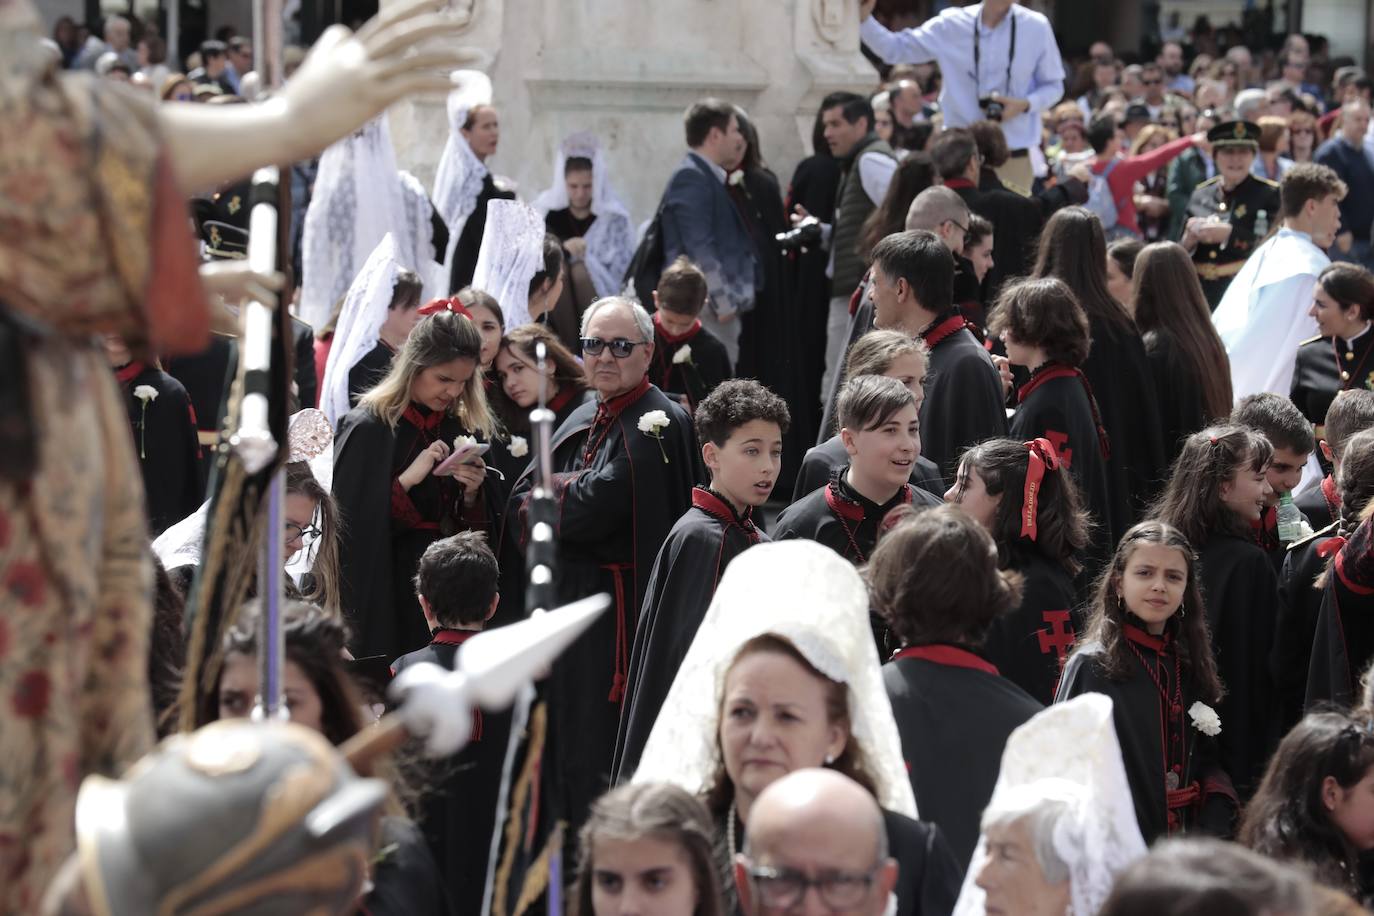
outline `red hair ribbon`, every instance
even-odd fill
[[[1340,536],[1334,536],[1318,545],[1316,551],[1318,556],[1324,559],[1328,558],[1340,551],[1347,544],[1347,538]]]
[[[1028,450],[1028,463],[1023,494],[1022,519],[1021,535],[1035,541],[1038,535],[1037,521],[1038,507],[1038,494],[1046,469],[1057,471],[1059,467],[1059,457],[1052,443],[1043,437],[1023,443]]]
[[[472,320],[472,316],[468,309],[463,305],[458,296],[446,298],[437,298],[422,306],[418,310],[420,315],[426,316],[445,311],[455,313]]]

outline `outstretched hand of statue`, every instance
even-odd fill
[[[446,0],[417,0],[411,3],[387,8],[354,33],[339,25],[326,29],[301,66],[281,90],[260,104],[221,107],[168,102],[157,109],[179,178],[185,187],[213,187],[269,164],[284,164],[313,157],[409,94],[445,91],[452,88],[451,71],[472,64],[481,57],[477,49],[447,42],[441,47],[417,50],[417,46],[432,39],[450,37],[469,28],[471,16],[444,11]]]
[[[251,300],[275,307],[277,300],[277,292],[284,286],[284,277],[279,271],[266,274],[253,270],[245,260],[227,260],[202,264],[199,269],[200,278],[207,294],[213,297],[219,297],[227,304],[237,306]]]

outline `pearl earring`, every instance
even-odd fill
[[[834,754],[827,754],[824,761],[827,766],[833,764],[836,758]]]

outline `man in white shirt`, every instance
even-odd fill
[[[891,64],[937,61],[944,80],[940,98],[945,127],[965,127],[999,113],[1011,157],[998,174],[1005,185],[1028,195],[1032,182],[1029,150],[1040,143],[1041,114],[1063,96],[1065,73],[1051,24],[1045,16],[1006,0],[992,0],[966,7],[950,8],[916,28],[891,32],[871,16],[876,0],[861,0],[861,39],[879,58]]]

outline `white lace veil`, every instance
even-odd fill
[[[697,796],[705,791],[721,763],[718,745],[719,705],[725,674],[743,643],[763,634],[774,634],[790,641],[818,671],[847,686],[852,739],[863,752],[864,765],[876,783],[878,801],[883,808],[916,817],[916,804],[903,759],[897,727],[883,683],[869,620],[868,591],[854,567],[833,551],[809,540],[791,540],[754,546],[732,561],[722,578],[705,617],[685,657],[647,741],[633,783],[670,782]]]
[[[489,78],[482,71],[464,70],[451,74],[458,86],[448,94],[446,106],[449,126],[448,137],[438,165],[431,196],[437,211],[449,230],[449,241],[442,265],[445,288],[451,273],[454,252],[465,222],[474,210],[488,170],[472,151],[461,130],[472,107],[491,104],[492,86]],[[445,289],[439,296],[448,296],[457,291]]]
[[[423,185],[412,173],[403,170],[398,173],[406,219],[400,228],[405,233],[404,241],[398,239],[398,247],[408,258],[422,282],[421,303],[447,296],[448,276],[435,258],[434,243],[434,225],[432,217],[436,212]]]
[[[406,205],[385,114],[365,125],[360,131],[330,146],[322,155],[311,201],[305,216],[302,245],[302,289],[298,315],[318,331],[327,324],[334,307],[347,290],[362,264],[388,231],[406,239]],[[415,269],[412,255],[407,252],[402,259],[405,267]]]
[[[395,236],[388,232],[370,254],[348,289],[329,352],[319,395],[320,408],[330,423],[335,425],[349,409],[348,375],[354,366],[375,347],[391,301],[397,273],[405,267]]]
[[[636,236],[627,209],[614,192],[600,142],[593,133],[579,132],[568,136],[554,153],[552,185],[535,199],[534,206],[541,216],[569,206],[565,181],[566,162],[570,158],[586,158],[592,162],[593,195],[591,209],[597,217],[585,238],[587,246],[586,267],[599,297],[614,296],[621,291],[624,275],[635,250]]]
[[[543,268],[543,245],[546,232],[543,220],[533,208],[520,201],[495,199],[488,202],[484,232],[471,286],[491,294],[501,306],[505,328],[509,329],[531,322],[528,307],[530,283],[536,273]]]
[[[1011,802],[1037,792],[1069,801],[1071,814],[1061,818],[1054,833],[1054,849],[1069,868],[1071,885],[1070,916],[1093,916],[1105,901],[1119,872],[1148,852],[1138,827],[1113,719],[1111,698],[1091,692],[1043,710],[1012,733],[1006,743],[998,779],[989,807]],[[986,840],[980,836],[954,911],[955,916],[984,916],[985,894],[974,882],[986,861]]]
[[[309,462],[312,473],[327,491],[330,487],[332,476],[332,429],[320,410],[307,408],[292,415],[288,425],[289,462]],[[185,566],[200,566],[204,537],[210,502],[208,498],[194,513],[165,530],[150,546],[165,569],[170,570]],[[307,556],[309,551],[301,550],[286,568],[297,580],[313,566],[313,556]]]

